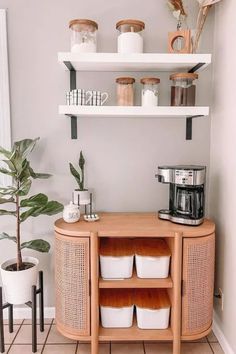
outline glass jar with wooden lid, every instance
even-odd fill
[[[74,19],[69,22],[69,27],[71,31],[71,52],[77,52],[81,53],[88,52],[96,52],[97,50],[97,36],[98,24],[94,21],[86,19]]]
[[[142,91],[142,106],[157,106],[158,104],[158,88],[160,81],[160,79],[158,78],[146,77],[147,78],[143,78],[139,81],[143,84]]]
[[[196,87],[193,83],[194,80],[198,79],[198,74],[194,73],[175,73],[170,76],[170,80],[172,80],[171,93],[171,106],[195,106],[196,91]]]
[[[133,85],[135,81],[135,79],[131,77],[120,77],[116,79],[117,87],[117,105],[122,106],[133,106],[134,104],[134,90]]]
[[[117,49],[118,53],[142,53],[143,51],[143,32],[145,28],[145,24],[143,21],[131,19],[127,19],[123,20],[120,20],[116,25],[116,29],[117,29],[119,33],[118,38]]]

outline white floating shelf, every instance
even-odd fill
[[[64,64],[68,70],[85,71],[168,71],[168,72],[181,70],[188,71],[194,69],[195,72],[200,71],[207,67],[211,62],[211,54],[175,54],[141,53],[130,54],[110,53],[82,53],[60,52],[58,55],[58,61]]]
[[[198,116],[209,116],[209,107],[183,107],[161,106],[153,107],[131,106],[89,106],[67,105],[60,105],[59,108],[59,114],[67,115],[71,116],[88,117],[121,117],[125,118],[129,117],[164,118],[182,118]]]

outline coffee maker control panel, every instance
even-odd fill
[[[176,184],[185,185],[193,185],[193,171],[181,170],[175,170],[175,182]]]

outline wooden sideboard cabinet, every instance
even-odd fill
[[[204,337],[210,332],[212,324],[214,277],[215,240],[215,224],[207,218],[202,225],[193,227],[180,225],[158,219],[155,213],[102,213],[98,222],[89,223],[82,221],[72,224],[67,224],[61,218],[55,222],[56,243],[55,268],[56,298],[56,325],[60,333],[67,337],[77,340],[91,341],[91,354],[98,354],[98,343],[104,341],[130,341],[134,340],[169,341],[173,341],[173,354],[181,354],[181,341],[198,339]],[[171,250],[171,261],[169,277],[165,279],[139,279],[134,271],[132,278],[123,280],[103,280],[99,274],[99,240],[104,237],[121,238],[127,237],[132,238],[142,237],[153,238],[164,238]],[[171,312],[169,328],[165,330],[142,330],[138,328],[135,319],[132,328],[116,329],[101,327],[99,317],[99,291],[104,288],[163,288],[167,289],[171,304]]]

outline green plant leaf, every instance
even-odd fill
[[[14,164],[9,160],[1,160],[5,163],[6,163],[11,172],[14,174],[16,173],[16,169]]]
[[[27,248],[30,249],[40,252],[44,253],[48,253],[50,249],[50,245],[47,241],[40,239],[35,239],[37,240],[28,241],[30,242],[25,242],[21,244],[21,249]]]
[[[64,207],[63,206],[62,204],[56,201],[49,201],[43,206],[36,206],[31,208],[25,212],[22,213],[20,217],[22,223],[23,222],[29,217],[32,216],[32,217],[36,217],[40,215],[46,215],[51,216],[49,215],[54,215],[62,211]]]
[[[32,168],[31,167],[29,168],[30,176],[34,179],[47,179],[51,177],[52,176],[51,174],[43,173],[38,173],[34,172]]]
[[[0,196],[0,204],[10,203],[14,203],[15,202],[13,197],[7,199],[5,198],[1,198]]]
[[[7,239],[15,242],[16,244],[16,237],[8,235],[8,234],[4,232],[0,234],[0,240]]]
[[[25,139],[14,143],[13,147],[13,151],[17,151],[22,157],[22,159],[25,159],[28,155],[34,148],[37,142],[40,138],[38,136],[38,138],[31,140],[33,139]]]
[[[0,173],[11,176],[14,176],[14,173],[9,170],[8,170],[4,168],[0,168]]]
[[[76,181],[79,186],[80,186],[80,184],[81,178],[79,173],[72,164],[73,163],[69,163],[70,169],[71,174],[72,174]]]
[[[48,201],[48,197],[44,194],[40,193],[38,194],[33,196],[29,198],[22,200],[21,201],[20,206],[23,207],[38,207],[44,206]]]
[[[14,195],[16,193],[17,189],[14,187],[13,187],[9,186],[11,187],[1,188],[0,189],[0,197],[11,195]]]
[[[82,151],[80,151],[79,166],[81,169],[82,171],[84,169],[85,161]]]
[[[2,209],[0,209],[0,216],[7,215],[16,216],[16,212],[14,211],[10,211]]]
[[[21,196],[26,196],[28,193],[30,189],[32,183],[31,180],[27,179],[21,184],[21,185],[19,189],[16,193],[16,195]]]
[[[0,146],[0,154],[4,155],[5,157],[9,159],[11,157],[12,153],[12,152],[7,150]]]

